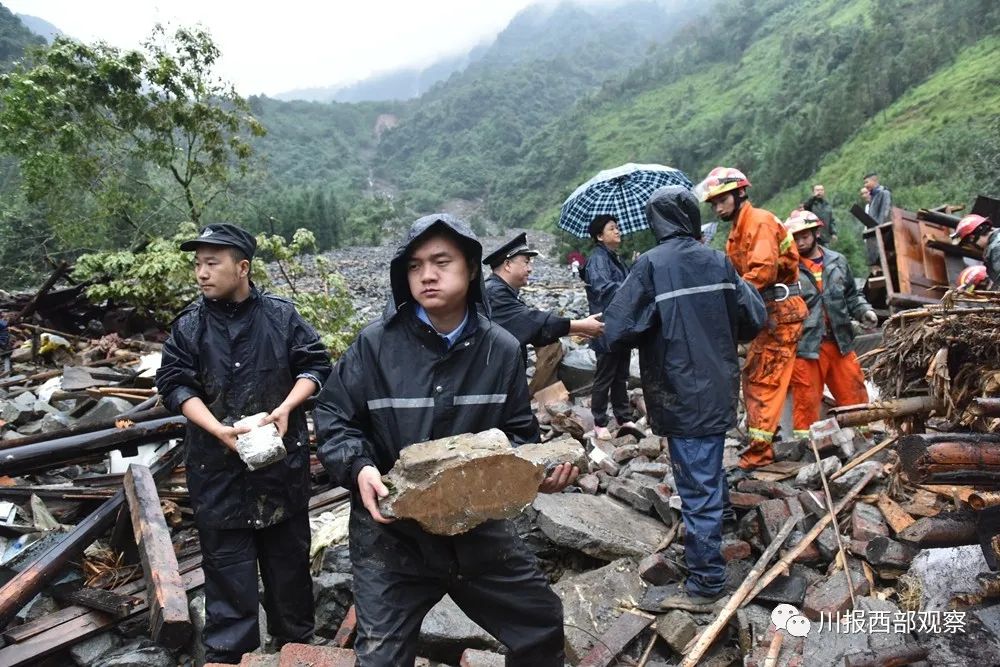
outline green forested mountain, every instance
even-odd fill
[[[455,205],[503,225],[554,227],[561,201],[581,182],[597,171],[628,161],[665,163],[681,168],[696,181],[715,164],[738,166],[750,174],[753,199],[782,215],[806,197],[811,182],[824,182],[843,222],[865,171],[879,170],[900,205],[914,207],[970,200],[976,193],[1000,194],[1000,5],[993,0],[723,0],[712,3],[689,0],[634,0],[605,5],[549,5],[525,9],[470,65],[406,102],[320,103],[251,98],[249,107],[269,132],[253,142],[257,162],[234,201],[213,213],[237,218],[254,227],[287,233],[299,226],[312,228],[323,246],[381,241],[393,227],[432,210]],[[6,63],[34,39],[3,9],[0,20],[0,59]],[[850,251],[851,239],[842,232],[842,244]]]

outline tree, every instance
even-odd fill
[[[121,50],[104,43],[89,45],[59,37],[50,48],[37,50],[7,74],[0,76],[0,150],[18,158],[25,199],[53,224],[61,225],[59,235],[71,244],[88,234],[109,243],[150,238],[154,229],[160,236],[185,218],[197,224],[212,201],[228,190],[233,181],[246,173],[251,155],[249,137],[263,135],[264,129],[252,116],[246,103],[230,85],[211,74],[220,53],[207,31],[179,28],[170,34],[158,24],[139,50]]]

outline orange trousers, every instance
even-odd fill
[[[823,340],[820,347],[818,359],[796,358],[791,382],[793,397],[793,427],[796,437],[808,437],[810,426],[819,419],[824,386],[829,387],[837,406],[860,404],[868,402],[868,396],[864,381],[864,377],[856,354],[852,351],[846,355],[842,355],[836,342],[829,340]]]
[[[743,391],[746,404],[749,436],[749,448],[740,456],[739,467],[748,470],[770,464],[774,459],[772,443],[780,418],[794,368],[797,343],[802,332],[805,306],[800,297],[793,297],[775,307],[769,326],[760,332],[750,345],[745,362],[743,380]]]

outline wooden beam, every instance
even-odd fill
[[[64,567],[110,527],[114,521],[118,510],[125,500],[124,489],[108,500],[31,564],[0,588],[0,627],[6,626],[17,612],[43,588],[60,574]],[[180,445],[163,456],[154,468],[154,475],[166,474],[179,462],[184,448]],[[1,659],[0,664],[5,664]]]
[[[131,463],[125,475],[124,482],[125,493],[129,504],[133,529],[147,585],[147,603],[150,610],[150,632],[154,641],[168,648],[176,649],[185,645],[191,635],[192,627],[187,601],[169,531],[161,509],[160,501],[152,475],[146,466]]]
[[[1000,436],[993,434],[971,433],[940,433],[936,434],[911,434],[902,437],[898,448],[902,471],[911,482],[918,483],[968,485],[981,485],[987,488],[1000,488]]]

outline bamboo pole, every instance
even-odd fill
[[[843,467],[830,476],[831,481],[837,479],[862,463],[870,459],[878,453],[884,450],[896,442],[899,436],[892,436],[881,443],[862,453],[850,461]]]
[[[838,547],[838,554],[841,565],[848,576],[848,581],[850,583],[848,567],[848,563],[836,515],[834,512],[834,507],[826,475],[821,464],[821,460],[819,452],[814,440],[810,437],[810,442],[816,460],[823,486],[827,508],[829,513],[829,517],[833,525],[835,537]],[[851,610],[857,607],[854,591],[852,585],[847,585],[851,600]]]

